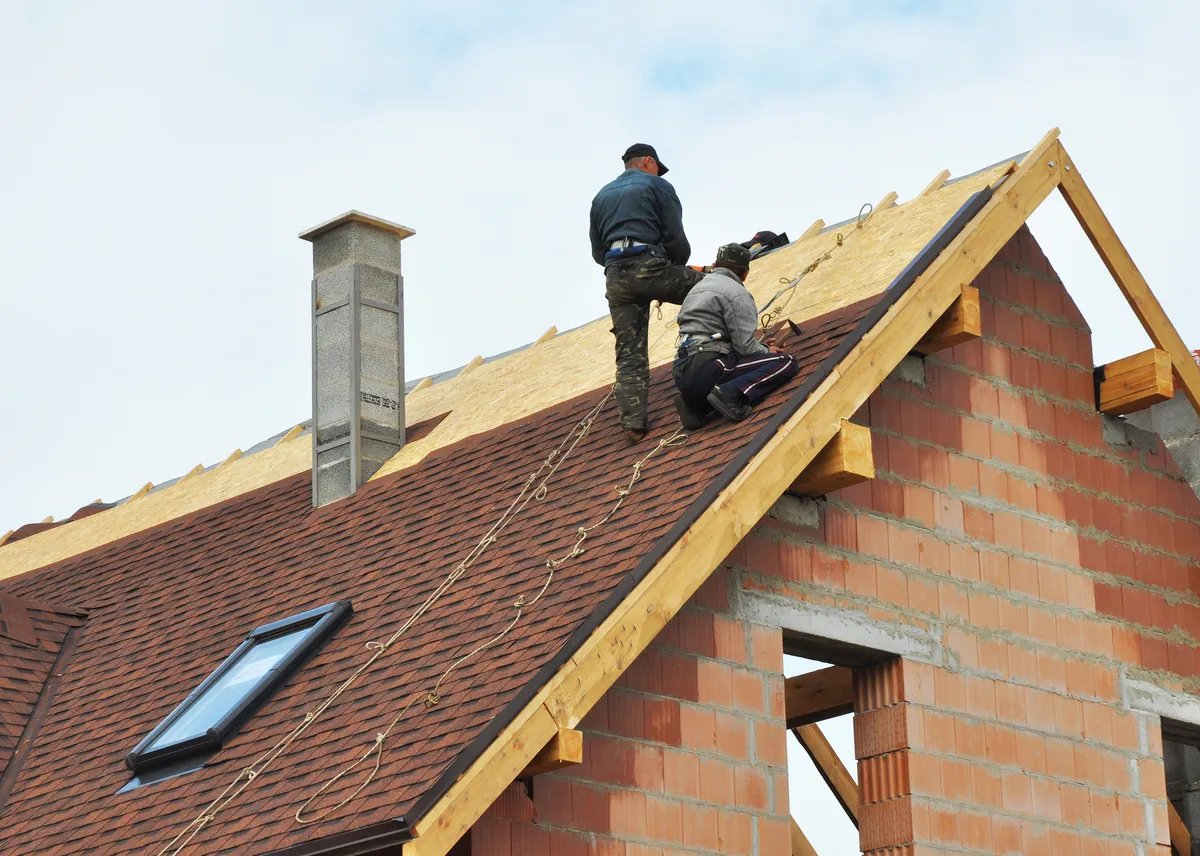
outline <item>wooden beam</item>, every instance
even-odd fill
[[[1200,413],[1200,368],[1134,262],[1066,152],[1061,150],[1061,174],[1059,188],[1064,198],[1152,341],[1155,347],[1168,353],[1175,373],[1194,408]]]
[[[852,670],[844,667],[832,666],[812,672],[785,679],[785,706],[787,726],[793,728],[853,712]]]
[[[457,378],[464,376],[485,362],[484,358],[480,355],[475,355],[461,370],[455,377]]]
[[[825,225],[825,220],[818,218],[803,232],[799,236],[796,240],[803,240],[811,237],[821,232]]]
[[[279,440],[276,445],[287,442],[301,435],[304,431],[304,427],[301,423],[290,428]]]
[[[583,732],[573,729],[559,729],[541,751],[534,757],[520,774],[520,778],[526,778],[581,763],[583,756]]]
[[[147,482],[127,499],[126,502],[132,502],[139,499],[149,493],[154,486],[154,482]]]
[[[11,529],[1,535],[0,536],[0,547],[11,537],[15,530]]]
[[[788,493],[805,496],[820,496],[875,477],[870,428],[842,420],[837,433],[788,489]]]
[[[810,843],[793,817],[791,819],[791,856],[818,856],[817,852]]]
[[[981,309],[978,289],[970,285],[963,285],[961,293],[951,306],[934,324],[918,344],[914,350],[924,356],[979,337],[981,336]]]
[[[1192,850],[1192,837],[1190,831],[1172,802],[1167,800],[1169,835],[1172,846],[1179,856],[1191,856]]]
[[[822,777],[829,786],[835,797],[853,824],[858,828],[859,791],[856,783],[820,729],[817,724],[809,724],[791,730],[812,759]]]
[[[243,452],[240,448],[236,448],[217,466],[224,466],[233,463],[242,457]]]
[[[421,379],[412,389],[409,394],[415,393],[431,386],[433,381],[428,376]]]
[[[1097,408],[1102,412],[1115,415],[1125,414],[1145,409],[1157,403],[1171,399],[1174,394],[1174,386],[1171,359],[1166,351],[1153,348],[1141,353],[1098,367],[1096,373],[1099,380]]]
[[[935,192],[941,188],[949,178],[951,174],[948,169],[944,169],[937,174],[921,192],[919,196],[927,196]]]
[[[540,344],[552,339],[557,335],[558,331],[556,326],[552,325],[536,340],[534,344]]]
[[[874,213],[892,207],[896,202],[898,198],[897,192],[891,191],[885,195],[873,209],[871,213]]]
[[[1058,184],[1057,128],[1046,135],[999,187],[982,211],[933,262],[776,433],[704,510],[645,576],[425,815],[415,820],[412,829],[417,838],[404,844],[404,856],[444,856],[513,780],[559,727],[573,728],[601,698],[837,432],[840,422],[858,409],[912,349],[923,334],[961,293],[961,282],[971,282]]]

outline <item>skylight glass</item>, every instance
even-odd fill
[[[136,772],[214,752],[266,699],[270,693],[303,663],[337,628],[351,613],[349,601],[340,601],[255,629],[219,667],[211,674],[126,757],[127,765]]]

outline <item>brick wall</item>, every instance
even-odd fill
[[[855,418],[872,428],[877,478],[829,496],[817,530],[794,526],[774,517],[764,519],[730,561],[746,597],[838,610],[930,640],[930,654],[894,661],[887,704],[857,705],[862,847],[883,853],[1135,854],[1169,851],[1158,718],[1126,708],[1119,690],[1121,668],[1170,688],[1196,688],[1200,603],[1194,592],[1200,548],[1200,504],[1154,437],[1129,439],[1094,411],[1090,331],[1027,229],[1023,229],[980,276],[984,337],[926,359],[924,385],[889,379]]]
[[[790,854],[783,699],[781,634],[777,628],[759,626],[730,616],[726,573],[719,570],[583,721],[584,763],[534,779],[532,800],[522,783],[512,785],[470,832],[471,856],[700,856],[704,854]]]
[[[1120,672],[1175,689],[1200,689],[1200,566],[1200,504],[1156,438],[1123,433],[1094,410],[1090,331],[1027,229],[1023,229],[974,283],[981,290],[983,338],[927,358],[922,384],[889,379],[855,418],[872,429],[877,478],[827,497],[816,529],[785,513],[766,516],[698,595],[585,721],[585,764],[535,779],[532,800],[515,784],[470,833],[472,856],[789,854],[780,628],[813,633],[812,615],[835,616],[880,638],[908,640],[903,658],[855,672],[855,723],[862,847],[879,856],[992,853],[1169,856],[1160,720],[1123,703]]]

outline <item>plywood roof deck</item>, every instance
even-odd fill
[[[379,480],[420,462],[430,453],[465,438],[526,417],[585,392],[612,383],[614,350],[607,316],[490,361],[473,362],[470,369],[444,381],[414,388],[406,398],[406,419],[412,425],[448,413],[432,432],[404,448],[374,476]],[[781,317],[800,322],[880,293],[971,193],[998,180],[1014,166],[1009,160],[901,204],[873,211],[859,230],[853,221],[812,234],[755,261],[747,285],[760,306],[828,250],[831,256],[806,276],[786,301]],[[270,448],[197,474],[112,509],[0,547],[0,579],[11,577],[96,548],[303,471],[311,466],[311,442],[307,435],[292,435]],[[651,366],[659,366],[673,359],[677,307],[666,305],[660,319],[652,312],[649,338]],[[843,235],[843,246],[835,246],[838,231]]]

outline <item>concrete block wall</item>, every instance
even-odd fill
[[[877,478],[827,497],[817,527],[796,526],[779,513],[765,517],[729,560],[739,614],[767,617],[795,632],[844,631],[845,639],[904,655],[880,675],[856,675],[856,683],[878,684],[855,705],[863,850],[882,854],[1169,854],[1161,732],[1157,715],[1131,708],[1121,690],[1126,676],[1176,690],[1197,689],[1200,602],[1195,593],[1200,552],[1200,504],[1160,442],[1125,442],[1095,409],[1089,330],[1030,233],[1024,228],[980,276],[984,338],[928,357],[923,378],[889,379],[855,418],[872,429]]]
[[[533,779],[531,799],[523,784],[514,784],[470,831],[470,856],[703,856],[707,854],[786,856],[790,851],[781,635],[777,627],[762,626],[731,616],[726,573],[718,570],[584,720],[584,763]]]

